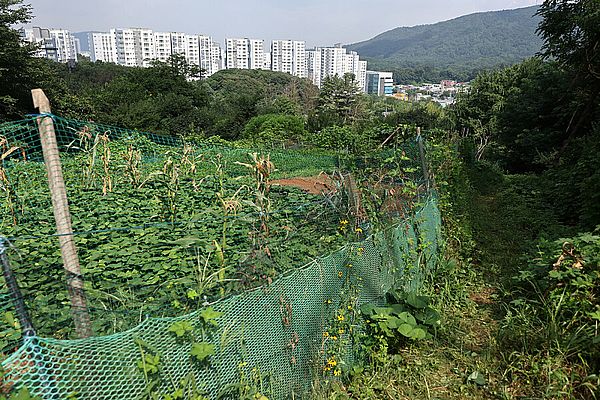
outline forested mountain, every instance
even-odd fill
[[[410,27],[400,27],[383,33],[369,40],[347,46],[369,61],[369,69],[379,69],[394,70],[396,81],[405,82],[424,80],[437,80],[441,78],[470,79],[483,69],[514,64],[537,53],[541,49],[542,41],[535,32],[540,20],[535,14],[538,6],[516,9],[472,14],[435,24]]]

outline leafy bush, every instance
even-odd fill
[[[598,330],[600,319],[600,226],[595,233],[583,233],[574,237],[551,242],[542,240],[538,244],[537,254],[532,255],[525,266],[514,279],[516,285],[513,289],[506,315],[502,322],[499,338],[501,347],[515,351],[506,361],[512,365],[507,369],[512,380],[536,379],[535,385],[550,398],[564,398],[563,396],[585,397],[600,390],[598,377],[589,373],[600,369],[600,336]],[[533,366],[544,365],[553,367],[538,370],[536,375],[522,367],[529,362]]]
[[[244,129],[243,138],[251,141],[255,144],[272,145],[295,143],[299,142],[305,136],[304,123],[303,118],[291,115],[274,114],[267,114],[254,117],[246,124]]]

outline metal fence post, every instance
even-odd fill
[[[28,337],[35,336],[35,331],[30,317],[24,302],[23,297],[12,270],[8,259],[7,250],[10,242],[0,235],[0,263],[2,267],[3,276],[16,312],[24,337]]]

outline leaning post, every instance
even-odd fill
[[[10,244],[6,238],[0,236],[0,264],[2,268],[2,273],[20,324],[22,331],[24,337],[28,337],[35,336],[35,332],[21,292],[13,272],[10,265],[7,253]]]
[[[427,169],[427,165],[423,143],[423,140],[421,135],[421,131],[420,127],[417,127],[417,141],[419,152],[421,163],[422,170],[427,192],[429,193],[431,186],[428,168]]]
[[[47,171],[52,203],[63,263],[67,278],[67,285],[71,303],[71,311],[73,318],[76,332],[80,338],[90,337],[93,333],[84,290],[84,284],[79,262],[77,251],[74,240],[67,196],[61,165],[57,141],[52,117],[43,115],[51,113],[50,103],[42,89],[32,89],[34,107],[39,109],[41,115],[37,118],[37,122],[41,140],[44,160]]]

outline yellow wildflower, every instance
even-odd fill
[[[334,366],[338,365],[337,364],[336,360],[334,358],[330,358],[329,360],[328,358],[327,364],[333,367]]]
[[[343,315],[339,314],[341,315],[338,315],[337,319],[339,320],[337,321],[344,321],[344,319],[345,319]]]
[[[339,222],[341,223],[339,224],[343,225],[347,225],[349,223],[348,220],[343,220]]]
[[[341,370],[337,369],[334,371],[334,376],[340,376],[341,374]]]
[[[331,336],[332,340],[336,341],[337,340],[337,336],[332,336],[332,338]]]
[[[330,332],[327,331],[323,332],[323,337],[325,337],[325,338],[329,337],[329,333]]]
[[[347,308],[348,310],[352,310],[352,306],[350,305],[348,305]]]
[[[343,277],[343,272],[341,271],[338,272],[338,277],[341,278]]]
[[[338,334],[344,334],[345,331],[343,331],[345,330],[340,328],[338,331]]]
[[[355,232],[361,234],[363,233],[363,230],[359,227],[355,229]]]

